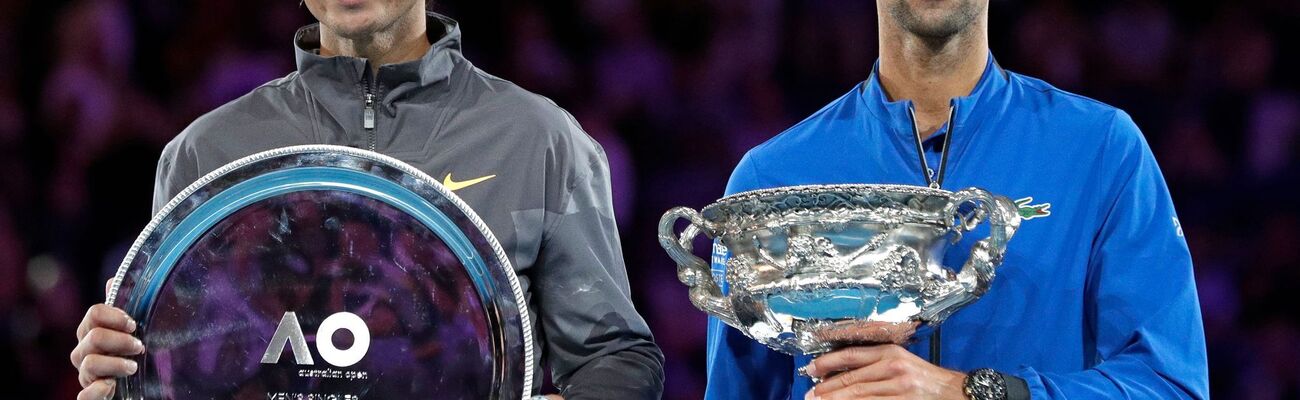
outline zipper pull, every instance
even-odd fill
[[[374,95],[370,93],[365,93],[365,102],[363,116],[363,129],[371,130],[375,128],[375,118],[374,99]]]

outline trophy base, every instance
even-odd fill
[[[807,334],[816,342],[829,344],[824,352],[808,353],[814,357],[846,347],[855,346],[867,346],[891,344],[904,345],[913,338],[922,323],[915,321],[897,323],[874,321],[847,320],[828,323],[824,323],[814,327],[809,327]],[[806,371],[807,366],[797,368],[798,375],[809,376],[815,384],[819,383],[824,379],[832,377],[843,371],[833,372],[822,378],[810,377]]]
[[[796,331],[802,332],[804,342],[819,344],[821,348],[811,348],[808,354],[819,354],[850,346],[862,345],[897,344],[901,345],[909,342],[914,336],[921,325],[920,321],[890,322],[855,320],[845,320],[841,321],[812,323],[803,327],[796,327]]]

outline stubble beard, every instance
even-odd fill
[[[939,17],[928,20],[922,16],[904,0],[895,0],[889,5],[888,10],[892,17],[901,28],[913,35],[923,40],[932,47],[941,47],[965,32],[969,31],[980,17],[983,10],[982,6],[973,1],[967,0],[959,1],[956,8]]]
[[[360,26],[348,26],[341,24],[335,24],[322,21],[322,25],[327,25],[336,35],[360,44],[366,44],[391,40],[394,33],[408,23],[405,19],[408,9],[404,9],[392,10],[386,15],[377,15],[376,21]],[[412,2],[410,7],[423,7],[424,1],[418,0]]]

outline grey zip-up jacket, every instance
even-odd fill
[[[460,31],[456,21],[430,13],[428,28],[432,48],[418,61],[381,66],[372,78],[367,59],[319,56],[318,25],[303,27],[295,36],[297,71],[271,82],[197,119],[165,148],[158,165],[154,202],[155,212],[181,190],[205,174],[239,158],[278,147],[307,144],[338,144],[371,149],[407,162],[443,182],[462,182],[456,192],[481,216],[506,251],[527,294],[543,359],[549,360],[555,382],[567,399],[657,399],[662,395],[664,358],[630,299],[628,282],[613,214],[608,166],[602,148],[578,126],[571,116],[549,100],[477,69],[459,52]]]

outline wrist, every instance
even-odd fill
[[[970,397],[966,395],[964,388],[964,384],[967,378],[967,374],[959,371],[949,371],[953,374],[946,382],[943,399],[958,400],[970,400]]]

